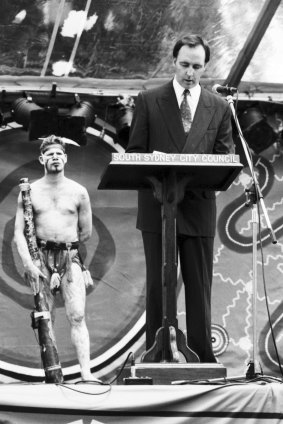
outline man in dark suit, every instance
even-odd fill
[[[177,42],[173,49],[173,60],[175,75],[173,80],[160,87],[139,93],[131,126],[130,137],[127,152],[151,153],[155,151],[170,153],[230,154],[235,152],[232,139],[231,118],[230,109],[226,101],[201,87],[199,83],[210,57],[210,47],[199,35],[188,35]],[[177,210],[177,243],[181,270],[185,288],[186,318],[188,346],[199,356],[201,362],[215,362],[211,340],[211,290],[213,266],[213,246],[216,223],[216,211],[215,192],[197,189],[186,191],[184,198],[179,204]],[[152,347],[157,329],[162,326],[162,258],[161,213],[160,205],[155,199],[151,190],[139,191],[137,226],[142,232],[145,253],[147,289],[146,308],[146,349]]]

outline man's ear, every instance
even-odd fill
[[[40,155],[38,159],[39,159],[39,161],[43,166],[44,164],[44,160],[42,155]]]
[[[64,163],[67,163],[68,158],[66,153],[65,152],[64,159]]]

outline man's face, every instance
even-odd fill
[[[184,44],[179,51],[177,58],[174,58],[173,63],[174,63],[176,79],[181,86],[187,89],[195,87],[199,82],[201,77],[205,70],[205,51],[203,46],[199,45],[195,47],[190,47]]]
[[[52,145],[39,157],[41,164],[43,164],[45,168],[48,173],[57,173],[61,172],[64,168],[67,161],[67,157],[66,155],[60,146],[56,145]]]

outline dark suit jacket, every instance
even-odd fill
[[[187,138],[184,132],[179,108],[172,81],[160,87],[139,93],[131,126],[129,143],[126,152],[148,152],[159,151],[167,153],[208,153],[223,154],[234,153],[234,145],[232,140],[231,115],[229,106],[224,99],[202,88],[200,98],[191,128]],[[215,192],[207,190],[192,190],[186,191],[183,201],[178,205],[177,218],[177,233],[195,236],[214,236],[216,223]],[[137,226],[141,231],[161,232],[161,216],[160,205],[154,198],[151,190],[144,190],[139,192]]]

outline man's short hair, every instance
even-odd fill
[[[196,34],[188,34],[177,41],[173,49],[173,58],[176,59],[178,55],[180,49],[185,45],[186,45],[192,48],[197,46],[200,45],[204,48],[205,54],[205,63],[208,63],[210,59],[210,48],[206,40],[201,37],[200,35]]]
[[[65,143],[62,138],[54,135],[50,135],[50,136],[43,138],[43,140],[40,146],[40,153],[43,154],[50,146],[55,145],[60,145],[65,154]]]

